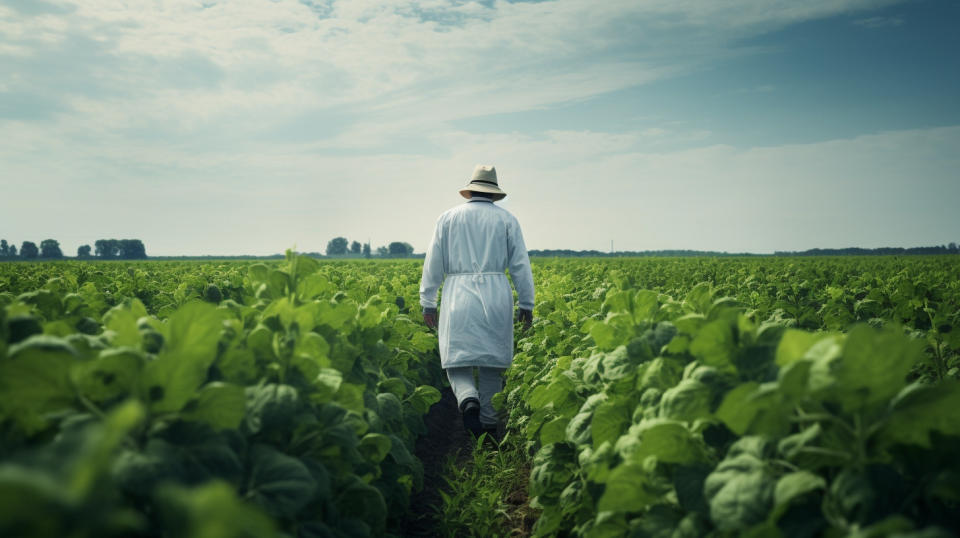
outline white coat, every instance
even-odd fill
[[[534,288],[530,262],[519,224],[514,216],[488,199],[472,198],[468,202],[447,211],[438,218],[434,234],[426,253],[420,290],[421,307],[436,308],[438,288],[443,284],[442,305],[439,311],[438,333],[441,367],[481,366],[506,368],[511,364],[513,356],[513,295],[505,270],[509,269],[518,297],[519,308],[534,310]]]

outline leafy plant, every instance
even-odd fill
[[[422,486],[422,467],[411,454],[415,438],[424,431],[421,417],[438,398],[439,363],[433,337],[397,307],[394,297],[416,298],[418,267],[410,263],[368,264],[368,274],[289,253],[283,264],[123,264],[60,265],[55,276],[46,275],[47,265],[20,266],[16,281],[30,285],[50,276],[34,290],[0,294],[0,500],[0,534],[14,536],[152,536],[162,534],[193,536],[382,536],[405,511],[410,493]]]
[[[957,314],[957,267],[953,261],[932,258],[906,264],[898,260],[781,260],[548,262],[535,266],[539,300],[533,333],[522,336],[505,391],[496,399],[510,414],[510,427],[524,435],[533,457],[530,484],[533,505],[542,508],[535,535],[620,536],[695,536],[741,534],[804,536],[857,534],[880,535],[917,529],[936,536],[957,527],[958,465],[951,455],[960,438],[960,423],[952,418],[960,397],[956,373],[957,348],[946,340]]]

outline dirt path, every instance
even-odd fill
[[[433,405],[424,419],[428,432],[417,440],[415,454],[423,463],[424,473],[424,486],[421,491],[413,494],[408,512],[407,519],[402,522],[397,535],[409,537],[431,537],[436,536],[435,506],[439,506],[441,502],[439,492],[447,487],[443,477],[444,466],[451,454],[456,453],[458,462],[465,464],[469,459],[473,439],[463,427],[455,397],[449,387],[441,391],[441,401]]]

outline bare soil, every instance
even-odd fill
[[[399,536],[416,538],[441,536],[437,531],[436,510],[442,503],[440,491],[450,491],[444,477],[445,465],[452,456],[458,467],[474,465],[471,455],[476,440],[464,428],[455,397],[449,387],[441,390],[441,400],[433,405],[424,419],[427,433],[416,441],[415,454],[423,463],[424,473],[424,488],[412,495],[409,510],[394,532]],[[503,531],[510,536],[524,537],[530,536],[537,513],[530,507],[525,478],[516,490],[510,492],[506,500],[509,527]],[[524,477],[529,476],[529,466],[517,470]]]
[[[428,432],[417,440],[414,454],[423,462],[424,474],[424,486],[422,490],[413,494],[406,519],[402,521],[397,534],[408,537],[430,537],[439,536],[436,532],[436,509],[441,503],[440,490],[449,490],[443,475],[445,465],[450,455],[454,453],[459,465],[466,465],[470,458],[470,453],[473,442],[472,436],[464,429],[455,397],[449,387],[441,391],[441,400],[433,405],[424,419]]]

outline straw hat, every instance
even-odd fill
[[[473,175],[468,185],[459,191],[462,196],[469,199],[471,191],[475,192],[491,194],[492,200],[502,200],[507,194],[499,188],[495,167],[491,165],[476,165]]]

